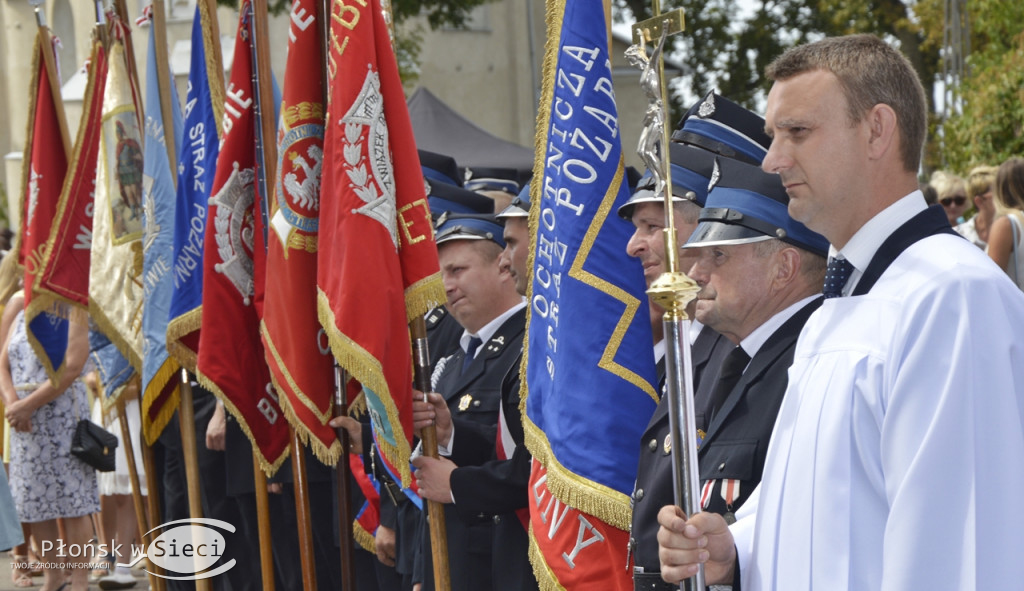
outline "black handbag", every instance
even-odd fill
[[[114,435],[88,419],[80,419],[76,426],[71,445],[71,454],[102,473],[115,470],[115,451],[118,445],[118,440]]]

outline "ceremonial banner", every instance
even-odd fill
[[[43,52],[52,52],[49,34],[40,29],[33,51],[33,77],[30,87],[28,130],[23,162],[21,213],[21,230],[18,237],[19,261],[25,268],[24,285],[27,335],[34,351],[42,363],[50,380],[57,384],[63,367],[68,335],[67,308],[54,307],[52,299],[36,302],[35,284],[47,255],[47,245],[68,168],[62,103],[54,97],[59,97],[59,88],[54,88],[47,73]]]
[[[36,302],[58,300],[84,308],[88,308],[88,293],[96,172],[102,126],[102,108],[107,69],[106,53],[100,41],[95,41],[87,67],[88,79],[83,102],[83,115],[79,126],[71,164],[63,188],[53,221],[46,258],[37,277],[35,286]]]
[[[316,20],[316,0],[295,0],[291,9],[288,56],[278,131],[278,161],[268,245],[265,292],[262,334],[267,363],[283,410],[303,442],[310,446],[317,457],[329,466],[336,464],[341,453],[341,446],[328,422],[332,417],[332,401],[335,388],[332,356],[317,315],[316,283],[321,170],[323,158],[324,116],[320,27]]]
[[[364,502],[358,510],[353,522],[353,537],[360,546],[371,553],[375,553],[375,536],[376,530],[380,523],[380,484],[365,467],[361,455],[357,454],[349,454],[349,461],[350,470],[364,498]]]
[[[534,469],[531,491],[531,559],[542,588],[587,588],[588,581],[604,588],[632,588],[631,573],[625,568],[627,545],[600,530],[629,529],[631,514],[629,496],[635,480],[639,439],[656,407],[656,375],[647,300],[641,265],[625,253],[632,228],[613,213],[628,198],[611,75],[605,14],[600,0],[559,1],[548,3],[548,42],[546,47],[530,214],[531,242],[528,332],[524,355],[523,395],[526,409],[526,445],[545,470]],[[557,499],[558,515],[551,513],[553,499]],[[568,510],[575,518],[562,520]]]
[[[91,328],[89,334],[90,356],[96,369],[104,398],[116,401],[132,377],[137,373],[128,361],[106,336],[101,332]],[[104,410],[109,409],[113,404],[103,404]]]
[[[219,40],[207,39],[208,29],[202,25],[207,17],[202,9],[207,3],[198,1],[192,29],[190,70],[184,114],[185,124],[178,160],[178,175],[173,243],[173,287],[168,315],[167,344],[170,355],[191,372],[195,372],[201,316],[203,273],[203,244],[207,222],[208,202],[218,159],[220,126],[224,113],[223,85],[214,52],[220,52]],[[159,409],[147,408],[144,401],[143,416],[157,422]],[[167,402],[168,407],[177,407],[177,399]]]
[[[216,394],[238,421],[258,452],[261,467],[271,475],[288,454],[289,435],[270,378],[259,333],[260,314],[253,270],[265,264],[264,228],[256,197],[256,153],[252,52],[251,3],[247,0],[242,5],[234,52],[234,61],[224,109],[223,138],[207,213],[213,226],[207,229],[204,245],[202,301],[202,320],[196,373],[202,385]]]
[[[411,484],[409,460],[412,431],[411,408],[412,364],[408,322],[445,301],[421,169],[397,66],[379,0],[364,3],[332,4],[327,72],[329,79],[329,117],[326,127],[317,278],[320,321],[327,332],[336,361],[363,385],[382,459],[396,469],[403,487]]]
[[[142,361],[143,255],[143,155],[140,111],[135,102],[123,39],[128,30],[114,21],[107,80],[103,103],[101,144],[97,168],[89,290],[89,313],[96,325],[124,355],[136,370],[141,370]],[[115,399],[106,399],[105,404],[112,404]]]
[[[155,440],[173,415],[177,405],[171,406],[166,403],[174,399],[181,380],[176,378],[181,365],[169,356],[166,343],[168,316],[173,284],[172,264],[173,230],[175,223],[175,185],[166,143],[166,134],[172,134],[173,146],[179,145],[182,134],[181,111],[172,77],[165,82],[169,93],[173,129],[165,129],[158,75],[162,70],[157,63],[156,35],[152,29],[155,25],[151,19],[146,72],[145,148],[143,181],[144,201],[143,273],[145,302],[142,319],[143,342],[142,391],[143,409],[155,410],[154,415],[143,413],[143,428],[148,440]]]

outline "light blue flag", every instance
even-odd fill
[[[143,311],[143,386],[144,430],[155,439],[174,411],[168,410],[161,417],[162,400],[172,396],[171,391],[178,386],[174,378],[180,366],[168,353],[166,336],[172,288],[172,253],[175,216],[175,190],[168,150],[158,79],[156,36],[151,29],[146,66],[144,167],[143,174],[144,203],[143,274],[145,305]],[[173,146],[180,145],[182,134],[181,110],[172,80],[169,76],[166,86],[170,96]]]
[[[184,109],[185,123],[178,159],[178,179],[172,261],[172,294],[168,315],[167,346],[172,356],[184,367],[191,371],[195,370],[202,300],[203,268],[203,243],[207,219],[208,202],[214,178],[219,150],[218,128],[220,121],[217,114],[224,106],[224,96],[218,96],[211,87],[210,75],[222,79],[222,72],[209,72],[200,7],[197,5],[192,34],[191,59],[186,102]]]
[[[97,329],[94,324],[90,322],[89,340],[90,356],[96,368],[104,396],[108,400],[116,399],[120,392],[127,384],[130,378],[135,375],[135,371],[128,360],[103,332]]]
[[[526,440],[531,453],[547,468],[547,485],[553,496],[620,529],[628,529],[630,512],[629,494],[635,481],[640,437],[657,405],[655,363],[645,283],[640,262],[625,253],[633,228],[614,213],[630,196],[623,165],[618,118],[613,88],[602,0],[575,0],[561,3],[557,16],[549,17],[549,30],[560,37],[547,51],[545,65],[554,75],[545,80],[538,124],[548,134],[543,144],[538,143],[531,197],[532,265],[527,341],[525,350]]]

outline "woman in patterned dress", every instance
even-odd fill
[[[95,470],[70,454],[71,439],[78,419],[89,417],[85,385],[79,378],[88,356],[88,328],[85,315],[78,311],[71,312],[64,370],[56,387],[48,379],[44,368],[28,341],[23,311],[17,306],[5,311],[5,316],[16,314],[4,346],[0,351],[0,391],[6,407],[6,416],[14,432],[11,437],[10,485],[20,520],[30,524],[32,535],[42,549],[44,542],[52,542],[54,550],[39,554],[45,566],[42,591],[55,591],[64,584],[61,567],[65,564],[80,566],[71,570],[71,590],[85,591],[88,585],[86,564],[90,559],[89,555],[59,556],[57,550],[61,541],[74,553],[83,552],[92,535],[91,514],[100,510]],[[65,538],[59,539],[57,518],[63,518]]]

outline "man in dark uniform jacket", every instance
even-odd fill
[[[439,439],[448,440],[452,427],[459,432],[458,443],[451,451],[450,460],[421,457],[415,460],[417,481],[424,496],[441,503],[454,503],[454,509],[464,520],[471,521],[483,515],[494,521],[492,589],[503,591],[525,591],[537,589],[538,585],[529,562],[527,528],[530,455],[525,447],[520,410],[520,354],[504,377],[501,386],[502,414],[498,437],[486,441],[476,429],[462,427],[463,419],[452,419],[447,407],[438,400],[436,404],[414,401],[414,417],[418,418],[416,427],[428,426],[436,419]],[[517,292],[524,296],[527,282],[526,257],[529,246],[528,220],[529,210],[529,185],[497,217],[505,221],[504,236],[506,246],[502,256],[514,278]],[[495,448],[496,439],[502,444]]]
[[[461,449],[463,437],[488,458],[493,454],[502,399],[502,382],[519,360],[525,327],[525,302],[515,289],[515,279],[500,253],[504,250],[503,229],[494,217],[451,214],[439,217],[436,233],[440,266],[448,298],[447,309],[464,328],[459,348],[454,355],[438,363],[435,370],[433,398],[443,397],[449,413],[460,421],[457,434],[448,433],[438,441],[445,456],[452,449]],[[469,515],[467,520],[449,504],[445,509],[451,583],[454,590],[489,589],[492,585],[491,565],[494,521],[492,516],[484,514]],[[433,588],[428,529],[423,523],[423,589]],[[429,497],[429,489],[420,493]]]
[[[725,335],[735,346],[726,358],[711,394],[709,423],[698,450],[702,510],[721,513],[727,518],[744,503],[760,481],[767,449],[778,409],[786,389],[797,338],[809,315],[820,305],[828,242],[791,218],[787,214],[788,197],[778,177],[741,162],[721,158],[716,183],[711,189],[698,226],[684,248],[699,254],[688,274],[700,285],[695,317]],[[637,541],[637,564],[658,565],[657,512],[673,500],[667,411],[658,410],[644,436],[645,446],[641,462],[648,473],[646,489],[639,484],[634,494],[634,536]],[[636,589],[677,589],[661,580],[658,568],[646,569],[633,572]]]
[[[762,160],[770,144],[762,118],[711,91],[687,111],[672,138],[670,149],[672,192],[678,245],[687,241],[696,227],[707,198],[708,189],[715,167],[716,154],[756,164]],[[628,253],[640,259],[645,269],[645,278],[649,284],[664,272],[664,205],[652,192],[653,180],[648,176],[641,180],[635,194],[619,211],[619,216],[633,222],[636,230],[627,247]],[[708,427],[711,397],[721,364],[734,345],[717,331],[694,320],[691,326],[691,359],[693,367],[694,406],[698,437],[702,437]],[[649,503],[638,505],[646,491],[668,487],[665,498],[671,498],[671,480],[660,481],[670,476],[655,470],[653,450],[664,442],[651,443],[651,430],[662,428],[667,432],[667,402],[663,397],[641,443],[637,482],[634,492],[633,531],[650,528],[657,514],[649,512]],[[639,549],[635,535],[630,538],[630,551],[635,573],[658,572],[657,550],[646,543]],[[663,329],[661,319],[664,310],[651,303],[656,358],[658,362],[659,393],[663,391],[665,380]],[[697,256],[695,252],[684,250],[679,253],[680,271],[687,272]],[[696,302],[692,302],[686,310],[693,319]]]

